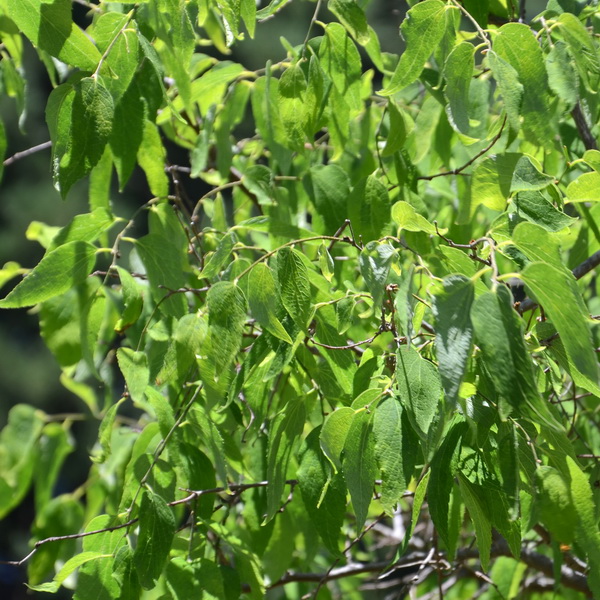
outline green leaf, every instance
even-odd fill
[[[52,498],[59,472],[67,456],[73,452],[74,448],[73,440],[63,426],[58,423],[49,423],[44,426],[39,443],[41,450],[35,471],[35,504],[38,514],[49,503]]]
[[[108,408],[99,426],[98,438],[98,442],[100,446],[100,451],[93,454],[92,459],[95,463],[104,463],[111,454],[112,450],[111,442],[112,438],[113,428],[119,406],[124,402],[124,398],[121,399]]]
[[[375,450],[377,461],[382,474],[381,503],[385,511],[389,514],[393,514],[395,507],[406,490],[414,469],[417,456],[418,440],[409,425],[401,403],[396,397],[388,397],[378,404],[374,411],[373,426],[373,432],[375,439]]]
[[[380,306],[383,299],[386,284],[388,280],[388,276],[393,263],[398,260],[398,255],[396,250],[388,243],[381,243],[373,241],[368,243],[361,252],[359,256],[359,266],[367,288],[373,297],[373,302],[376,307]]]
[[[140,583],[144,589],[154,589],[156,581],[161,574],[170,551],[172,541],[176,528],[176,523],[172,510],[161,497],[151,491],[143,491],[140,508],[139,523],[139,531],[136,548],[133,555],[133,559]]]
[[[558,210],[540,191],[534,191],[532,192],[519,192],[513,199],[513,203],[515,214],[524,219],[538,225],[551,232],[559,231],[575,223],[577,220]]]
[[[83,552],[78,554],[67,561],[56,575],[52,582],[31,586],[27,586],[30,590],[41,592],[56,593],[66,579],[77,569],[82,565],[90,561],[101,559],[113,558],[111,554],[104,554],[97,552]]]
[[[566,202],[595,202],[600,200],[600,173],[593,171],[594,172],[584,173],[567,185],[566,196]]]
[[[391,98],[387,107],[389,115],[389,131],[385,146],[381,153],[382,157],[392,156],[404,147],[407,138],[408,130],[405,117],[403,112]]]
[[[562,260],[559,238],[537,225],[530,223],[524,222],[518,224],[513,231],[513,242],[527,257],[531,261],[545,262],[551,264],[556,268],[564,270],[566,275],[571,275]]]
[[[314,204],[317,211],[324,221],[326,234],[334,234],[343,223],[347,208],[347,200],[350,193],[350,184],[347,173],[340,167],[334,164],[320,165],[312,167],[304,180],[304,184],[310,197]]]
[[[500,28],[494,39],[493,50],[516,70],[519,80],[523,87],[523,98],[521,112],[523,119],[523,126],[528,137],[535,143],[542,146],[549,146],[553,144],[554,136],[553,120],[547,117],[551,113],[548,90],[548,81],[542,51],[533,31],[527,25],[519,23],[508,23]]]
[[[541,190],[554,182],[554,178],[541,172],[535,160],[535,163],[529,155],[522,155],[516,163],[512,178],[510,189],[511,194],[515,192]]]
[[[503,100],[509,123],[513,130],[518,131],[521,125],[521,109],[523,98],[524,88],[519,79],[519,75],[513,66],[493,51],[488,51],[487,58],[489,64]]]
[[[208,279],[212,279],[218,274],[229,257],[237,240],[237,235],[231,231],[222,237],[216,249],[202,270],[202,276]]]
[[[69,242],[46,254],[38,264],[4,299],[0,300],[0,308],[16,308],[32,306],[39,303],[64,293],[85,280],[92,270],[96,259],[96,248],[88,242],[80,241]]]
[[[320,428],[316,428],[307,437],[304,445],[300,452],[300,464],[297,472],[297,476],[304,505],[325,545],[329,551],[336,555],[340,552],[339,543],[344,511],[346,506],[346,492],[344,482],[340,475],[331,478],[331,466],[322,452],[320,446]]]
[[[389,227],[391,211],[389,195],[386,187],[377,177],[370,175],[367,179],[359,182],[353,189],[348,198],[347,214],[352,223],[355,235],[361,237],[364,243],[380,238]]]
[[[426,62],[437,47],[444,34],[446,22],[446,11],[448,7],[440,0],[429,0],[418,3],[409,10],[401,26],[401,32],[406,44],[406,48],[402,55],[394,73],[389,83],[379,94],[389,96],[399,91],[414,82],[421,74]]]
[[[342,467],[341,456],[344,446],[355,412],[351,407],[341,407],[332,412],[325,420],[320,435],[320,443],[324,454],[331,461],[337,473]]]
[[[117,360],[121,371],[125,379],[129,394],[134,402],[142,402],[145,390],[149,382],[149,372],[146,353],[122,347],[117,350]]]
[[[570,489],[574,509],[579,519],[579,526],[577,530],[577,539],[587,554],[589,567],[588,583],[595,597],[600,594],[600,535],[597,522],[595,505],[588,479],[579,466],[570,456],[566,456],[566,463],[570,479]]]
[[[43,427],[43,414],[35,410],[31,405],[17,404],[9,410],[7,423],[0,433],[0,470],[3,475],[0,479],[0,518],[4,518],[11,510],[21,502],[31,483],[38,451],[38,440]]]
[[[515,153],[506,153],[486,158],[476,167],[473,173],[471,196],[471,212],[473,213],[479,204],[498,211],[504,211],[511,189],[515,168],[522,155]]]
[[[325,28],[325,35],[319,48],[319,59],[321,67],[332,81],[336,90],[346,103],[351,111],[358,111],[362,110],[360,78],[362,74],[361,60],[360,55],[354,43],[348,36],[343,26],[337,23],[329,23]]]
[[[106,232],[115,224],[116,220],[106,208],[98,208],[89,213],[76,215],[69,224],[59,230],[52,240],[48,248],[49,251],[53,250],[59,246],[72,241],[85,241],[90,243],[94,242]]]
[[[290,344],[294,343],[291,338],[276,315],[279,303],[279,296],[271,270],[268,266],[263,263],[259,263],[253,267],[249,275],[248,301],[251,313],[261,325],[264,329],[276,337]]]
[[[144,171],[151,191],[154,196],[158,198],[163,198],[167,196],[169,191],[169,183],[168,178],[165,172],[166,156],[165,149],[160,138],[159,132],[155,124],[147,120],[144,123],[143,136],[137,152],[137,159],[139,164]]]
[[[582,376],[594,385],[598,385],[598,367],[587,319],[588,312],[582,299],[574,277],[564,269],[560,269],[552,265],[539,262],[532,262],[522,271],[522,278],[526,285],[533,293],[558,331],[569,360]]]
[[[474,46],[468,42],[461,42],[452,51],[448,57],[444,66],[444,75],[446,82],[444,93],[447,100],[446,112],[451,125],[458,133],[469,135],[471,127],[470,122],[469,91],[474,68]]]
[[[480,295],[474,302],[471,309],[471,317],[478,345],[481,349],[483,358],[498,394],[515,410],[519,411],[529,405],[537,408],[540,402],[534,378],[533,365],[524,341],[522,321],[513,309],[511,292],[502,284],[497,290]],[[506,417],[510,409],[502,404],[499,408],[502,416]]]
[[[142,288],[136,281],[134,277],[126,270],[118,266],[116,267],[121,283],[123,304],[124,306],[121,316],[115,325],[114,328],[117,333],[121,333],[136,322],[140,316],[143,308],[144,301]]]
[[[369,43],[371,37],[368,26],[366,16],[363,9],[358,3],[353,0],[331,0],[328,4],[328,9],[337,17],[340,22],[357,42],[364,46]]]
[[[436,321],[436,337],[435,344],[441,382],[447,399],[452,405],[457,402],[459,389],[464,375],[471,352],[471,346],[473,334],[473,327],[470,316],[470,312],[474,297],[474,286],[472,281],[463,275],[451,275],[444,278],[434,297],[433,310]]]
[[[271,520],[281,507],[281,498],[285,485],[288,465],[295,450],[297,439],[303,431],[306,417],[306,412],[303,399],[299,398],[290,401],[285,407],[284,411],[277,416],[272,426],[267,457],[267,476],[269,483],[267,487],[267,513],[263,524]]]
[[[449,546],[449,517],[450,495],[456,471],[456,465],[459,452],[459,443],[468,425],[457,416],[455,420],[451,426],[431,462],[430,476],[428,488],[428,501],[430,513],[436,529],[445,544]]]
[[[439,411],[442,393],[442,388],[439,373],[433,364],[420,356],[417,350],[413,347],[401,346],[397,352],[396,365],[396,378],[398,385],[398,392],[402,402],[407,409],[413,425],[424,439],[427,439],[430,427]]]
[[[89,38],[79,29],[72,19],[72,4],[70,0],[55,0],[51,3],[40,0],[6,0],[8,15],[35,46],[66,63],[84,70],[93,70],[101,58],[100,53]]]
[[[481,494],[481,486],[473,484],[465,477],[459,474],[459,484],[462,496],[470,517],[474,525],[481,563],[482,568],[484,572],[488,570],[490,558],[492,533],[490,520],[486,512],[486,503],[485,494]]]
[[[365,409],[360,409],[355,412],[344,443],[343,470],[343,475],[349,490],[356,517],[356,527],[359,532],[364,525],[373,495],[374,482],[378,475],[378,471],[375,457],[374,438],[372,434],[372,427],[373,413]]]
[[[184,256],[183,249],[178,243],[177,238],[169,237],[169,230],[153,232],[137,240],[136,248],[145,268],[150,284],[150,292],[163,313],[179,318],[186,310],[186,304],[184,296],[180,294],[171,295],[169,290],[177,290],[185,284],[182,260]]]
[[[583,23],[573,14],[564,11],[557,20],[559,25],[558,29],[563,36],[583,82],[590,91],[594,93],[598,85],[600,73],[600,60],[597,49],[590,34]]]
[[[281,290],[281,297],[283,305],[300,329],[305,331],[313,311],[311,300],[311,292],[307,268],[301,256],[296,250],[287,247],[281,249],[277,255],[277,275]]]
[[[539,510],[540,519],[542,523],[549,531],[556,541],[565,544],[571,544],[575,535],[578,516],[574,508],[569,488],[569,484],[558,470],[550,466],[541,466],[536,469],[535,473],[536,491],[536,500]]]
[[[74,85],[64,84],[54,90],[57,100],[57,104],[48,103],[46,115],[53,145],[53,168],[54,184],[64,198],[74,183],[89,173],[102,156],[112,130],[114,110],[113,99],[108,91],[97,78],[85,77]]]
[[[284,71],[279,81],[278,92],[279,111],[286,134],[289,148],[298,151],[303,151],[306,138],[307,113],[305,106],[305,97],[307,84],[304,72],[300,65],[296,63]]]
[[[436,235],[436,230],[434,225],[429,222],[426,218],[416,212],[414,208],[406,201],[395,202],[392,208],[391,215],[393,220],[400,229],[415,232],[424,232],[431,235]],[[441,229],[440,232],[445,233],[446,229]]]
[[[554,44],[546,58],[546,69],[548,73],[548,80],[551,90],[566,104],[569,109],[573,109],[579,98],[579,79],[574,69],[565,44],[559,41]]]
[[[207,295],[207,304],[209,313],[208,330],[211,356],[217,376],[231,363],[242,343],[242,335],[246,319],[247,305],[246,299],[240,288],[231,282],[222,281],[212,286]]]

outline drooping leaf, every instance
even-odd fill
[[[521,155],[516,153],[507,153],[486,158],[478,164],[473,173],[471,196],[471,212],[473,213],[478,205],[482,204],[494,210],[501,211],[505,208],[511,189],[513,174]]]
[[[38,264],[4,299],[0,300],[0,308],[14,308],[27,307],[49,299],[64,293],[85,280],[92,271],[96,258],[96,248],[90,243],[83,241],[73,241],[65,244],[46,254]]]
[[[567,51],[566,46],[563,42],[557,41],[546,57],[545,63],[548,74],[548,80],[551,90],[570,108],[574,107],[578,100],[579,96],[579,80]]]
[[[8,15],[18,26],[34,45],[66,63],[84,70],[93,70],[96,66],[101,57],[100,53],[91,41],[72,20],[72,6],[70,0],[55,0],[51,3],[40,0],[7,0]]]
[[[449,515],[450,495],[454,479],[459,448],[459,444],[466,428],[466,423],[457,417],[447,433],[431,462],[431,466],[427,497],[431,516],[438,533],[447,546],[449,543]]]
[[[547,118],[550,111],[547,74],[541,49],[532,30],[524,24],[518,23],[509,23],[502,26],[494,39],[493,50],[514,68],[523,87],[523,97],[521,111],[523,118],[523,126],[528,136],[538,145],[551,145],[554,136],[553,121]]]
[[[337,17],[340,22],[357,42],[363,46],[367,44],[371,38],[365,13],[362,6],[354,0],[331,0],[328,4],[328,9]]]
[[[247,306],[246,298],[240,288],[231,282],[222,281],[212,286],[207,295],[207,303],[209,312],[208,327],[208,333],[209,351],[214,364],[215,371],[213,375],[218,375],[231,363],[241,344],[241,336],[246,318]]]
[[[481,486],[471,483],[466,477],[460,476],[459,483],[462,497],[464,501],[470,517],[474,525],[479,553],[483,571],[488,571],[490,558],[492,537],[491,523],[486,510],[485,498],[481,491]]]
[[[446,61],[444,68],[444,74],[447,80],[447,84],[444,92],[448,102],[446,109],[450,123],[455,130],[461,134],[468,135],[470,131],[469,106],[469,90],[474,68],[474,46],[467,42],[461,42],[452,51]]]
[[[529,405],[538,409],[540,402],[534,379],[533,366],[523,338],[523,325],[513,308],[511,294],[506,286],[499,286],[495,292],[491,291],[476,298],[471,309],[471,317],[477,342],[482,352],[483,358],[499,395],[509,404],[500,406],[500,413],[504,416],[511,410],[521,411]]]
[[[305,445],[300,453],[300,463],[297,475],[304,505],[326,546],[336,556],[339,552],[339,542],[341,529],[343,522],[343,514],[346,504],[346,490],[341,475],[331,476],[331,467],[321,450],[319,437],[321,429],[315,428],[305,440]]]
[[[321,430],[320,437],[320,441],[321,447],[324,453],[338,471],[342,468],[341,456],[344,446],[354,415],[355,411],[349,407],[341,407],[330,414],[325,421]]]
[[[461,382],[465,372],[470,354],[473,331],[470,315],[470,311],[474,298],[474,287],[471,280],[462,275],[451,275],[443,279],[442,286],[434,297],[433,309],[436,320],[436,351],[439,364],[439,373],[446,397],[450,403],[456,403]]]
[[[426,438],[430,427],[440,407],[442,388],[439,373],[433,364],[420,356],[419,352],[414,347],[408,348],[403,346],[397,351],[396,364],[396,377],[400,400],[407,409],[411,422],[421,436]]]
[[[549,264],[538,262],[532,262],[522,271],[522,278],[544,309],[559,333],[569,359],[582,376],[594,385],[598,385],[598,365],[594,351],[587,319],[588,312],[582,299],[575,280],[573,276],[565,271]]]
[[[284,490],[288,465],[295,448],[297,440],[303,429],[306,416],[304,401],[300,398],[291,400],[286,406],[284,413],[277,416],[272,427],[272,431],[269,441],[267,469],[267,473],[269,484],[267,488],[267,513],[265,517],[265,523],[272,519],[281,506],[281,497]]]
[[[524,89],[523,85],[519,80],[519,75],[513,66],[494,51],[489,51],[487,57],[492,71],[502,97],[510,126],[517,132],[520,128],[520,120]]]
[[[418,439],[408,422],[405,412],[399,399],[394,397],[388,397],[378,404],[374,411],[373,426],[373,432],[375,439],[375,452],[378,464],[382,474],[381,503],[387,513],[392,514],[396,505],[400,500],[410,481],[417,459]]]
[[[373,495],[373,486],[378,473],[375,455],[374,437],[372,433],[372,426],[373,414],[364,409],[359,409],[353,416],[344,445],[344,455],[342,464],[344,477],[348,488],[356,516],[357,528],[360,532],[364,524]]]
[[[254,266],[249,275],[248,301],[251,313],[262,326],[270,333],[276,337],[292,345],[292,340],[288,333],[277,316],[277,313],[279,296],[272,273],[269,267],[263,263],[259,263],[258,265]]]
[[[419,77],[427,61],[443,37],[446,20],[445,13],[448,7],[440,0],[429,0],[417,4],[411,8],[401,26],[401,32],[406,44],[406,48],[388,85],[378,93],[385,95],[391,95],[411,84]]]
[[[554,232],[559,231],[569,226],[575,222],[573,218],[557,209],[540,191],[526,192],[517,193],[513,199],[515,212],[518,216],[540,226],[549,231]]]
[[[148,589],[154,588],[155,584],[163,569],[168,556],[176,526],[175,519],[172,510],[160,496],[152,492],[143,491],[140,509],[139,533],[136,547],[133,556],[134,563],[138,577],[143,588]]]
[[[355,235],[360,237],[365,243],[382,237],[390,222],[390,203],[388,191],[378,178],[372,175],[360,182],[354,187],[348,198],[348,205],[347,214],[353,226]]]
[[[5,426],[0,433],[0,466],[3,476],[0,480],[0,517],[3,517],[19,504],[26,493],[32,480],[38,450],[37,444],[43,425],[42,414],[29,405],[17,404],[10,409],[7,422]]]
[[[312,167],[305,180],[305,185],[317,211],[324,221],[326,234],[334,234],[344,222],[343,216],[346,212],[347,201],[350,191],[350,184],[347,173],[337,165],[332,164],[328,165],[319,165]]]
[[[282,303],[299,328],[303,330],[307,327],[309,319],[312,313],[310,286],[307,267],[297,251],[288,247],[278,251],[277,272],[281,293]]]
[[[539,167],[533,162],[531,157],[527,155],[522,155],[516,163],[512,178],[510,189],[511,194],[515,192],[541,190],[554,182],[554,178],[539,171]]]
[[[365,281],[367,288],[373,297],[374,306],[380,306],[388,279],[390,269],[394,261],[397,260],[397,252],[393,246],[387,243],[381,243],[374,241],[368,243],[361,252],[359,259],[359,264],[361,273]]]
[[[98,78],[85,77],[73,85],[66,83],[53,92],[58,102],[48,104],[46,116],[53,145],[53,173],[55,186],[61,193],[64,199],[74,183],[89,173],[101,158],[112,130],[114,110],[113,98]]]

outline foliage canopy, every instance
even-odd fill
[[[52,149],[51,178],[64,198],[79,179],[89,177],[89,209],[58,230],[38,223],[30,234],[46,251],[33,269],[10,262],[0,272],[2,285],[26,274],[0,301],[0,309],[37,307],[41,335],[61,366],[63,386],[81,399],[83,417],[99,423],[87,480],[78,490],[55,495],[61,468],[74,447],[71,414],[60,421],[26,404],[15,405],[0,435],[0,518],[6,518],[32,491],[36,509],[29,555],[10,564],[26,565],[29,586],[43,593],[73,588],[76,598],[326,598],[399,597],[414,586],[420,597],[437,598],[449,590],[455,598],[600,597],[598,378],[597,281],[592,270],[600,261],[600,154],[597,143],[600,13],[596,2],[549,0],[546,9],[526,23],[525,2],[494,0],[412,0],[401,28],[397,54],[384,52],[365,12],[369,0],[318,0],[303,44],[294,47],[282,37],[282,53],[256,72],[224,56],[245,36],[260,38],[262,21],[279,18],[288,0],[258,8],[253,0],[163,0],[89,3],[86,24],[73,22],[71,0],[0,0],[1,73],[4,92],[24,108],[23,46],[31,42],[53,85],[45,111]],[[144,172],[150,194],[131,215],[111,183],[114,168],[122,192],[137,168]],[[190,180],[203,181],[207,191],[198,199],[185,191]],[[0,151],[6,152],[4,128],[0,129]],[[183,151],[189,162],[174,164]]]

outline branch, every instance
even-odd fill
[[[576,125],[579,135],[583,142],[587,150],[594,149],[598,149],[596,140],[591,131],[584,114],[581,108],[581,104],[578,102],[571,112],[571,114]]]
[[[21,159],[43,150],[52,147],[52,141],[47,141],[32,147],[20,152],[15,153],[14,155],[8,158],[3,161],[3,165],[6,167]]]
[[[425,180],[429,181],[435,178],[445,176],[457,175],[474,163],[479,158],[489,151],[497,142],[500,138],[503,132],[508,117],[505,115],[503,122],[499,131],[489,144],[472,158],[460,167],[452,170],[427,176],[421,176],[416,179],[421,180]]]
[[[389,561],[378,561],[368,563],[356,562],[332,569],[325,573],[306,572],[306,573],[290,571],[268,587],[270,589],[296,582],[318,582],[323,583],[334,580],[366,573],[376,573],[384,571],[389,565]],[[549,577],[554,577],[554,563],[549,557],[525,548],[521,550],[520,560],[528,566]],[[566,587],[582,592],[591,598],[591,592],[585,576],[564,565],[561,568],[561,583]],[[436,562],[425,552],[414,552],[393,565],[393,571],[390,572],[419,567]],[[491,557],[512,556],[508,545],[504,539],[498,537],[491,549]],[[457,563],[479,558],[479,551],[473,548],[459,550],[457,554]]]
[[[49,543],[70,540],[79,539],[93,535],[114,531],[130,527],[139,521],[139,517],[135,517],[121,524],[96,530],[61,536],[50,537],[37,541],[30,553],[20,560],[10,561],[0,560],[0,565],[17,566],[21,566],[29,560],[37,551],[42,546]],[[204,495],[231,492],[238,494],[249,489],[260,487],[265,487],[269,484],[268,480],[245,484],[230,484],[227,486],[195,491],[183,490],[191,493],[184,498],[167,503],[167,506],[172,507],[179,505],[188,503]],[[286,480],[286,484],[293,486],[297,484],[297,480],[294,479],[290,480]]]

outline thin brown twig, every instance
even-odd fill
[[[47,141],[22,151],[16,153],[3,161],[3,165],[6,167],[21,159],[29,156],[40,151],[50,148],[52,145],[52,141]]]
[[[17,566],[21,566],[27,562],[37,551],[40,547],[49,543],[70,540],[79,539],[93,535],[114,531],[130,527],[139,521],[139,517],[135,517],[121,524],[86,532],[50,537],[37,541],[31,551],[23,559],[16,561],[8,561],[0,560],[0,565]],[[184,498],[167,503],[167,506],[172,507],[188,503],[204,495],[215,494],[226,492],[233,492],[238,494],[249,489],[261,487],[265,487],[270,483],[267,481],[263,481],[244,484],[230,484],[227,486],[195,491],[191,490],[182,490],[190,493]],[[286,484],[293,486],[299,482],[296,479],[286,480]]]
[[[416,179],[429,181],[438,177],[449,176],[461,174],[464,170],[470,166],[479,158],[489,151],[497,142],[500,138],[504,130],[507,120],[507,116],[505,115],[499,131],[487,146],[479,152],[462,166],[452,170],[427,176],[421,176]]]

